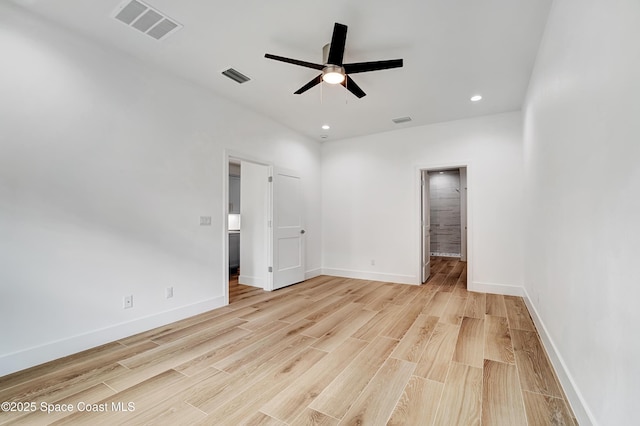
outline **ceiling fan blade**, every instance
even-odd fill
[[[327,62],[328,60],[328,64],[341,66],[343,62],[345,47],[347,31],[347,26],[339,23],[335,23],[329,52]]]
[[[393,60],[388,60],[367,62],[353,63],[343,65],[344,69],[347,74],[360,73],[364,72],[382,70],[403,67],[403,59],[395,59]]]
[[[357,85],[353,79],[352,79],[347,75],[345,80],[341,84],[357,97],[360,98],[366,96],[366,93]]]
[[[274,55],[270,54],[265,54],[265,58],[271,59],[300,66],[314,69],[318,70],[322,70],[324,67],[324,65],[307,62],[289,58]]]
[[[315,78],[305,85],[293,93],[296,94],[301,94],[305,92],[311,88],[321,83],[322,81],[322,74],[321,74]]]

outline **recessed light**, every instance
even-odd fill
[[[476,102],[481,100],[482,98],[482,96],[480,95],[475,95],[470,98],[470,99],[472,102]]]
[[[327,124],[323,124],[321,128],[324,130],[329,130],[330,128],[331,127]]]

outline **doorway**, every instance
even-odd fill
[[[270,275],[268,270],[271,260],[271,237],[268,225],[271,218],[270,206],[271,200],[271,192],[268,180],[272,168],[270,164],[232,154],[227,156],[227,172],[225,182],[227,196],[225,212],[227,216],[226,227],[226,255],[227,267],[225,271],[227,284],[225,294],[228,302],[247,296],[252,293],[270,289]]]
[[[439,273],[444,261],[467,262],[468,256],[467,251],[468,237],[467,214],[467,167],[463,166],[451,167],[426,168],[420,170],[420,196],[421,246],[420,267],[422,283],[430,282],[435,274]],[[464,271],[468,270],[463,262]]]
[[[225,199],[224,210],[225,217],[223,251],[224,266],[225,300],[229,303],[230,285],[241,286],[246,290],[271,291],[303,281],[305,277],[305,264],[304,193],[301,176],[296,171],[275,167],[271,164],[237,154],[226,152],[223,178]]]

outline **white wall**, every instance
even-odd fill
[[[320,269],[320,145],[183,80],[142,65],[138,61],[36,18],[3,1],[0,5],[0,121],[0,322],[4,327],[0,347],[0,375],[221,305],[224,300],[224,223],[223,177],[226,170],[225,148],[302,172],[306,195],[307,227],[307,264],[310,269]],[[134,309],[122,310],[122,297],[134,294]],[[212,216],[212,226],[199,226],[199,216]],[[164,288],[174,286],[174,299],[164,299]]]
[[[636,0],[565,0],[554,3],[537,59],[525,106],[525,148],[527,211],[525,286],[529,299],[544,330],[543,334],[566,383],[572,383],[574,406],[581,424],[623,425],[638,423],[636,404],[640,395],[640,336],[638,332],[640,289],[635,265],[639,258],[640,216],[640,99],[640,3]]]
[[[469,232],[471,244],[469,254],[474,269],[469,281],[473,289],[521,294],[523,280],[522,213],[522,139],[521,113],[514,112],[472,119],[412,128],[346,140],[324,143],[322,149],[323,269],[325,273],[416,284],[420,282],[420,204],[418,184],[420,167],[468,165]]]
[[[638,331],[640,288],[636,266],[640,255],[638,241],[640,234],[640,47],[640,3],[636,0],[556,0],[553,6],[537,59],[524,110],[524,144],[526,172],[526,259],[525,288],[542,334],[552,355],[581,424],[623,425],[637,424],[637,402],[640,396],[640,335]]]

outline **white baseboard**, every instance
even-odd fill
[[[473,281],[468,284],[468,290],[470,291],[496,294],[512,296],[524,296],[524,288],[520,286],[500,284],[490,283],[486,283]]]
[[[322,273],[322,272],[321,268],[315,268],[317,269],[310,270],[305,272],[305,280],[311,279],[321,275]]]
[[[401,275],[395,274],[379,273],[368,271],[362,271],[328,268],[322,268],[322,275],[336,276],[339,277],[361,279],[405,284],[420,285],[420,278],[412,275]]]
[[[238,283],[240,284],[257,287],[261,288],[265,288],[266,283],[264,278],[244,275],[240,274],[238,278]]]
[[[523,298],[535,324],[545,349],[548,355],[573,411],[580,425],[597,425],[595,418],[588,407],[572,376],[569,372],[561,355],[549,334],[547,329],[531,300],[525,288],[523,288]]]
[[[217,297],[193,304],[130,321],[118,324],[34,347],[0,356],[0,376],[6,375],[50,361],[86,350],[186,318],[224,306],[224,297]]]

